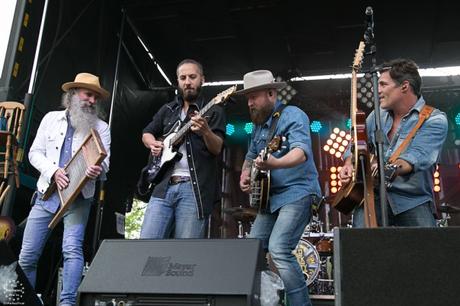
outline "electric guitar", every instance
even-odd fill
[[[182,157],[180,153],[177,150],[185,135],[190,129],[192,125],[192,121],[189,121],[181,127],[180,126],[181,122],[179,120],[173,127],[170,132],[164,135],[162,155],[156,156],[150,154],[147,166],[142,169],[140,178],[138,182],[138,196],[139,194],[142,201],[144,197],[149,191],[151,186],[159,182],[169,167],[174,165],[174,163]],[[218,94],[199,111],[199,115],[202,116],[215,105],[222,103],[231,95],[236,91],[236,85],[231,87]]]
[[[257,209],[259,213],[267,213],[269,210],[269,203],[270,181],[270,170],[261,170],[254,165],[256,164],[253,163],[250,170],[250,184],[251,188],[250,197],[250,206]],[[285,138],[278,135],[274,137],[262,151],[259,155],[264,161],[268,159],[269,155],[274,152],[280,150],[282,142]]]

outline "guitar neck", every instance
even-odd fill
[[[193,122],[189,121],[176,133],[176,135],[171,138],[171,144],[173,145],[177,145],[178,143],[189,130],[191,127],[192,123]],[[199,112],[198,114],[201,116],[202,116],[212,107],[217,103],[213,100],[212,100],[204,106]]]

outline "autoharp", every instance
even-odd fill
[[[54,228],[63,216],[80,192],[90,178],[85,175],[87,167],[94,165],[100,165],[107,155],[107,154],[97,131],[92,128],[90,134],[85,139],[80,147],[65,167],[64,169],[69,178],[69,184],[64,190],[59,190],[55,182],[52,183],[44,194],[43,199],[46,200],[57,190],[60,200],[60,208],[48,226],[50,229]]]

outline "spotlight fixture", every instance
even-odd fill
[[[325,151],[330,153],[329,154],[333,155],[337,158],[341,158],[352,138],[351,135],[342,130],[341,130],[337,127],[333,129],[333,132],[326,141],[326,143],[323,147],[324,152]]]
[[[333,194],[337,193],[340,189],[342,185],[341,182],[338,177],[338,173],[339,173],[342,167],[338,166],[340,167],[331,166],[333,167],[330,167],[330,181],[329,179],[330,192]]]
[[[357,99],[367,107],[370,108],[374,107],[373,106],[373,87],[372,83],[371,74],[367,73],[365,75],[361,77],[357,83]]]
[[[278,96],[280,101],[284,104],[288,104],[297,93],[297,91],[289,84],[287,84],[287,86],[280,90],[278,90]],[[282,78],[278,76],[276,79],[277,82],[281,82],[282,80]]]

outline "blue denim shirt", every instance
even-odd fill
[[[318,173],[313,159],[309,123],[309,118],[303,111],[294,106],[286,106],[282,112],[277,124],[274,135],[286,136],[286,140],[282,144],[282,149],[271,154],[275,157],[279,158],[285,155],[291,150],[295,148],[299,148],[303,150],[306,156],[306,161],[294,167],[271,170],[270,191],[270,209],[272,213],[285,205],[300,199],[308,195],[313,194],[320,196],[321,192],[318,180]],[[262,125],[255,126],[251,138],[250,144],[245,159],[251,161],[255,159],[261,150],[265,148],[270,140],[266,141],[269,136],[272,117],[271,115],[268,120]],[[277,101],[275,105],[275,111],[281,106],[281,102]]]
[[[71,158],[72,156],[72,143],[73,135],[75,130],[70,123],[68,124],[66,133],[63,145],[61,149],[59,163],[59,168],[64,168]],[[47,200],[42,200],[41,202],[43,207],[47,210],[52,213],[56,212],[60,206],[60,200],[58,192],[54,192]]]
[[[445,113],[435,108],[431,115],[423,124],[416,133],[414,137],[405,150],[400,154],[399,158],[409,162],[413,167],[413,172],[406,175],[396,177],[391,187],[387,189],[387,200],[394,214],[398,214],[430,201],[432,202],[432,208],[434,213],[433,188],[433,174],[443,145],[447,135],[448,127],[448,122]],[[414,106],[402,119],[399,127],[391,140],[387,136],[391,129],[393,124],[393,116],[391,111],[381,110],[381,125],[384,136],[383,150],[384,154],[384,162],[386,163],[393,153],[397,149],[419,120],[419,114],[425,104],[423,97],[420,97]],[[369,141],[375,145],[375,115],[373,111],[366,120],[367,132]]]

